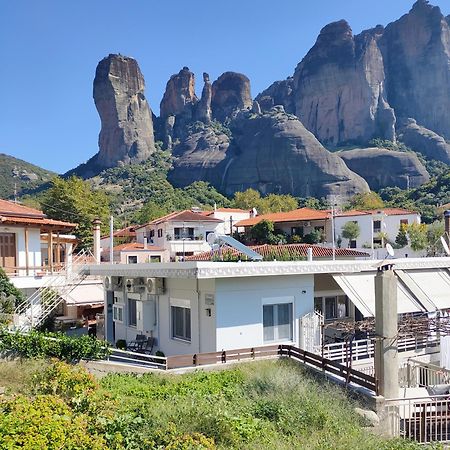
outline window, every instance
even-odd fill
[[[349,248],[357,248],[357,241],[353,239],[349,240]]]
[[[157,255],[159,256],[150,256],[150,262],[161,262],[161,256]]]
[[[162,229],[158,229],[157,234],[159,239],[160,238],[163,236],[163,231]]]
[[[128,264],[136,264],[138,263],[138,259],[137,255],[129,255],[128,258]]]
[[[381,230],[381,222],[380,220],[377,220],[373,221],[373,231],[376,232],[380,232]]]
[[[400,226],[403,225],[408,225],[408,219],[401,219],[400,222]]]
[[[347,296],[343,295],[344,296],[337,296],[315,297],[314,300],[314,309],[320,313],[324,315],[324,319],[327,320],[339,319],[349,317],[349,301]]]
[[[263,338],[264,342],[269,342],[285,340],[292,340],[292,303],[284,303],[286,304],[263,305]]]
[[[136,305],[137,301],[134,299],[128,299],[128,325],[131,326],[136,326],[137,324],[137,310]]]
[[[114,304],[113,307],[113,321],[123,323],[123,305]]]
[[[296,235],[302,237],[304,236],[304,227],[302,226],[298,226],[300,227],[291,227],[291,234],[292,236]]]
[[[171,306],[172,324],[172,338],[180,339],[191,342],[191,312],[190,308],[181,307],[177,306]]]
[[[190,240],[194,240],[194,228],[191,227],[187,228],[179,228],[175,227],[174,230],[175,240],[180,240],[185,239]]]

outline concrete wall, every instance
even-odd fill
[[[216,351],[257,346],[268,344],[263,342],[263,303],[282,303],[287,302],[286,297],[291,298],[294,305],[293,318],[293,341],[297,344],[298,338],[299,317],[313,310],[313,275],[300,275],[294,276],[260,277],[248,278],[216,279],[217,338]]]

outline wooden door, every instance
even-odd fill
[[[0,233],[0,266],[4,269],[6,273],[11,273],[15,271],[16,263],[16,242],[14,233]]]

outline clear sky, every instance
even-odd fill
[[[320,29],[329,22],[345,18],[356,33],[379,24],[385,25],[407,12],[413,4],[412,0],[231,0],[0,0],[0,50],[1,60],[0,83],[0,151],[60,173],[70,169],[85,161],[97,152],[100,123],[92,98],[92,85],[97,62],[110,53],[119,53],[137,58],[146,81],[146,96],[157,115],[167,79],[186,65],[196,74],[198,95],[202,88],[202,72],[209,72],[212,81],[225,71],[231,70],[243,73],[250,77],[253,97],[270,84],[292,74],[297,64],[314,43]],[[450,14],[449,0],[431,0],[432,4],[440,6],[444,14]]]

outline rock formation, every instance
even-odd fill
[[[442,137],[430,130],[417,124],[417,122],[413,119],[400,120],[398,131],[399,139],[412,149],[431,159],[438,160],[450,165],[450,145]]]
[[[294,81],[292,77],[290,77],[285,80],[275,82],[255,98],[259,103],[263,111],[269,111],[273,106],[282,105],[287,113],[295,114],[295,105],[293,93],[293,87]]]
[[[354,37],[351,29],[346,21],[342,20],[325,26],[321,31],[316,43],[297,67],[294,76],[294,91],[295,113],[306,127],[322,142],[333,146],[350,143],[367,142],[374,137],[380,137],[384,139],[395,140],[395,114],[387,103],[384,88],[385,77],[383,61],[377,42],[383,31],[381,26]]]
[[[385,61],[386,79],[386,86],[389,104],[395,109],[397,117],[412,117],[421,125],[441,135],[450,139],[450,29],[448,23],[438,7],[432,6],[425,0],[418,0],[414,5],[409,13],[387,26],[380,41],[380,47]]]
[[[248,109],[252,107],[252,99],[250,89],[250,81],[245,75],[234,72],[224,72],[212,85],[212,94],[211,105],[213,116],[216,120],[223,121],[228,117],[231,117],[236,112],[243,109]]]
[[[203,72],[203,76],[204,86],[202,92],[201,99],[197,105],[196,111],[195,115],[197,119],[206,123],[210,123],[212,116],[211,106],[212,94],[212,86],[210,81],[209,74]]]
[[[183,67],[178,74],[172,75],[167,83],[165,92],[160,104],[160,115],[162,119],[164,119],[171,115],[176,116],[182,115],[187,119],[191,119],[193,115],[193,109],[198,100],[195,93],[195,77],[188,67]]]
[[[356,173],[365,179],[372,190],[378,190],[387,187],[400,187],[401,189],[414,188],[419,186],[429,181],[429,174],[415,153],[407,152],[393,151],[381,148],[360,148],[337,153],[344,161],[350,170]]]
[[[126,163],[139,162],[148,158],[155,150],[154,144],[153,127],[151,111],[144,95],[145,84],[143,76],[135,59],[119,55],[111,54],[98,64],[94,81],[93,92],[94,99],[101,121],[101,131],[99,137],[99,153],[90,162],[90,166],[96,166],[97,170],[115,166],[119,163]]]
[[[368,191],[368,185],[362,178],[350,171],[340,157],[327,151],[310,132],[306,130],[300,121],[285,113],[283,107],[279,106],[263,114],[255,116],[253,112],[241,112],[231,121],[230,126],[234,138],[231,145],[225,135],[212,137],[209,129],[195,134],[174,149],[174,154],[177,158],[169,178],[175,185],[182,186],[197,180],[206,180],[228,195],[250,188],[257,189],[263,193],[289,193],[293,195],[305,197],[309,196],[324,197],[337,194],[347,197],[358,192]]]

